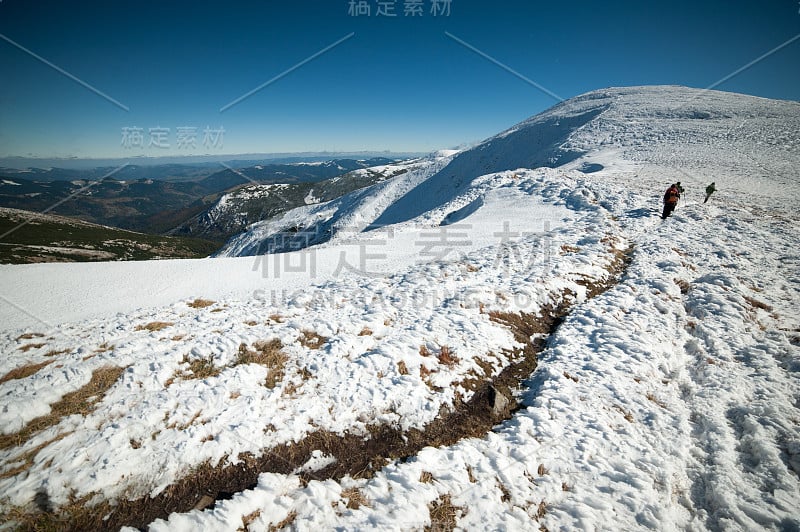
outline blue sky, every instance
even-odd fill
[[[422,0],[422,16],[404,16],[406,0],[382,3],[394,6],[397,17],[378,15],[379,0],[366,0],[371,16],[350,16],[350,0],[287,2],[85,2],[1,0],[0,9],[0,156],[69,157],[109,157],[326,151],[427,151],[481,140],[553,105],[558,101],[447,36],[453,35],[564,99],[607,86],[667,84],[707,87],[800,33],[800,5],[797,0],[690,2],[596,1],[546,2],[514,0],[495,1],[450,0],[448,13],[431,14],[433,0]],[[800,38],[717,87],[722,90],[800,101]],[[222,112],[223,107],[341,39],[338,45]],[[115,104],[41,61],[50,62],[121,104]]]

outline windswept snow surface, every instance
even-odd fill
[[[18,445],[1,449],[0,490],[4,507],[31,505],[44,494],[53,506],[95,491],[111,498],[156,494],[195,467],[297,441],[316,430],[362,434],[374,422],[421,428],[443,407],[472,394],[465,382],[486,367],[496,375],[516,344],[510,331],[487,319],[490,310],[535,312],[574,291],[578,304],[549,339],[537,369],[519,390],[520,409],[486,436],[423,451],[407,460],[392,462],[369,479],[313,480],[313,473],[332,459],[321,454],[295,468],[313,472],[306,484],[296,475],[261,474],[258,485],[204,511],[175,514],[151,524],[150,530],[263,530],[282,522],[298,530],[410,530],[441,526],[434,503],[450,500],[458,528],[502,530],[795,530],[800,528],[800,391],[800,218],[797,214],[800,116],[800,104],[673,87],[600,90],[569,101],[465,152],[444,155],[453,161],[411,183],[405,175],[332,205],[314,205],[286,215],[301,228],[321,220],[370,230],[338,233],[324,245],[281,256],[86,266],[116,282],[101,310],[66,308],[73,296],[83,308],[101,299],[103,282],[79,284],[72,268],[2,267],[4,310],[0,376],[25,365],[53,361],[32,375],[0,383],[0,427],[6,435],[19,430],[66,394],[87,384],[93,370],[109,364],[127,369],[88,415],[70,415]],[[269,371],[261,365],[236,363],[240,346],[279,338],[288,357],[283,377],[273,389],[263,385]],[[631,262],[618,284],[592,299],[585,299],[586,279],[608,280],[607,265],[629,245]],[[663,222],[658,215],[662,190],[679,179],[688,190],[673,216]],[[207,360],[219,374],[191,380],[191,363]],[[450,367],[435,358],[446,345],[459,360]],[[716,180],[718,192],[704,205],[702,188]],[[216,300],[206,309],[187,306],[195,296]],[[318,348],[301,338],[312,331],[325,339]],[[136,327],[154,322],[169,324],[157,332]],[[240,245],[260,246],[258,238],[241,239]],[[164,294],[136,299],[136,290]],[[545,163],[559,168],[522,169]],[[352,505],[356,492],[366,503]]]

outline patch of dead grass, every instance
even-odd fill
[[[573,381],[576,383],[580,382],[579,381],[579,378],[572,375],[565,371],[564,370],[563,375],[564,377]]]
[[[264,385],[269,388],[274,388],[279,382],[283,380],[285,373],[285,367],[288,360],[288,356],[283,350],[283,345],[279,338],[267,341],[258,341],[253,344],[254,350],[248,348],[246,344],[241,344],[239,348],[236,364],[249,364],[253,363],[265,366],[268,370],[268,374]]]
[[[745,301],[746,301],[755,309],[759,309],[763,310],[767,312],[772,312],[773,308],[768,304],[750,297],[748,296],[744,296]]]
[[[216,366],[211,358],[196,358],[189,361],[189,370],[192,374],[192,378],[197,379],[204,379],[218,376],[224,368]]]
[[[26,353],[27,352],[32,349],[38,349],[45,346],[47,344],[43,343],[30,343],[32,344],[27,344],[20,347],[19,350]]]
[[[633,415],[629,411],[625,410],[622,406],[618,405],[614,405],[612,406],[622,414],[626,421],[633,423],[634,419]]]
[[[5,449],[22,444],[30,439],[33,435],[59,423],[62,418],[76,414],[85,416],[91,413],[99,402],[104,398],[107,391],[115,384],[122,374],[125,368],[113,366],[105,366],[94,370],[90,380],[87,384],[75,391],[64,395],[59,401],[51,405],[51,410],[49,414],[35,418],[29,422],[19,431],[15,433],[0,435],[0,449]]]
[[[499,478],[496,478],[496,483],[501,493],[501,502],[505,503],[511,501],[512,497],[510,492],[508,489]]]
[[[68,436],[72,432],[67,432],[59,435],[27,451],[14,462],[22,462],[22,463],[0,474],[0,479],[10,478],[26,471],[32,466],[36,456],[45,447]]]
[[[198,298],[193,301],[188,303],[187,302],[187,306],[197,309],[205,308],[214,305],[215,301],[199,298]]]
[[[69,349],[62,349],[60,350],[51,350],[44,354],[44,356],[49,357],[53,357],[69,353],[73,350]]]
[[[36,338],[41,338],[45,336],[44,334],[40,333],[25,333],[16,338],[17,343],[18,342],[22,340],[30,340]]]
[[[674,280],[675,283],[680,289],[681,294],[686,295],[690,291],[691,287],[690,283],[687,281],[682,279],[676,278]]]
[[[269,529],[268,527],[269,532],[276,532],[288,527],[293,524],[296,519],[297,515],[296,511],[292,510],[283,520],[275,524],[270,524]]]
[[[147,324],[141,325],[137,325],[134,330],[138,331],[145,330],[152,332],[156,332],[164,329],[175,324],[171,322],[154,321]]]
[[[579,247],[567,244],[563,244],[560,248],[562,252],[562,254],[571,253],[576,253],[580,251]]]
[[[431,524],[423,529],[427,532],[450,532],[455,529],[457,522],[457,518],[465,509],[453,505],[449,493],[442,496],[428,505]]]
[[[370,506],[369,500],[364,496],[360,489],[354,487],[342,490],[341,497],[347,500],[346,506],[348,509],[357,510],[362,506]]]
[[[249,530],[249,526],[261,515],[261,510],[259,509],[255,511],[242,517],[242,528],[239,530]]]
[[[400,360],[397,364],[399,374],[404,375],[408,375],[409,373],[406,363],[402,360]]]
[[[39,363],[30,364],[11,370],[7,374],[0,378],[0,384],[7,382],[11,380],[16,380],[26,378],[34,374],[54,361],[55,360],[50,360]]]
[[[321,335],[314,331],[307,330],[303,330],[298,340],[300,344],[307,348],[315,350],[320,349],[329,339]]]
[[[449,346],[445,345],[440,347],[440,350],[438,356],[439,363],[449,367],[452,367],[458,364],[459,358],[455,354],[453,350]]]
[[[89,507],[89,501],[97,496],[98,492],[92,492],[79,498],[73,495],[69,495],[69,502],[58,507],[58,511],[53,511],[50,507],[49,499],[45,493],[37,494],[37,504],[39,511],[32,514],[28,508],[18,507],[9,509],[3,522],[16,524],[16,530],[45,531],[67,531],[100,530],[103,525],[103,521],[97,517],[109,514],[112,510],[111,503],[103,502]]]
[[[537,507],[536,511],[534,515],[535,519],[540,520],[546,516],[547,512],[547,506],[546,501],[542,500]]]
[[[646,398],[658,406],[666,410],[667,406],[663,401],[662,401],[657,398],[651,391],[646,394]]]

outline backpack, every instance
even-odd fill
[[[665,203],[673,204],[677,203],[680,195],[679,191],[676,186],[671,186],[667,191],[665,195]]]

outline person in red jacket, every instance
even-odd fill
[[[662,215],[662,219],[666,219],[667,217],[671,215],[675,208],[680,197],[680,192],[676,184],[672,184],[667,190],[664,195],[663,201],[664,207]]]

